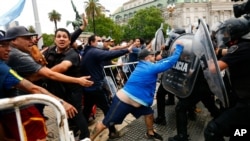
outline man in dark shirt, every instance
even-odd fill
[[[83,75],[91,76],[90,81],[91,79],[94,83],[92,86],[88,87],[84,87],[84,111],[83,109],[86,118],[88,119],[89,116],[91,112],[91,110],[94,104],[96,104],[103,112],[105,116],[108,111],[109,107],[109,102],[107,98],[107,95],[103,89],[104,78],[103,67],[104,69],[103,63],[104,61],[113,59],[123,55],[131,51],[132,47],[131,47],[127,49],[108,51],[96,47],[102,42],[101,38],[95,35],[93,35],[89,37],[88,42],[88,46],[85,47],[84,52],[82,56],[81,69],[81,71]],[[114,126],[109,127],[110,132],[109,134],[110,138],[113,138],[117,136]]]

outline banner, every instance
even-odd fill
[[[20,0],[18,3],[7,12],[4,14],[0,16],[0,26],[4,26],[12,21],[18,17],[21,13],[23,9],[25,4],[25,0]]]

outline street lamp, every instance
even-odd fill
[[[169,12],[170,22],[171,30],[173,26],[173,18],[172,20],[173,16],[173,13],[175,9],[175,4],[173,3],[168,5],[167,6],[167,11]]]

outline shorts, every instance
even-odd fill
[[[21,118],[22,120],[22,127],[24,132],[24,136],[25,140],[30,141],[35,141],[38,139],[42,139],[46,138],[47,134],[47,130],[44,118],[41,115],[35,106],[29,106],[29,107],[22,109],[20,109]],[[15,112],[11,112],[13,113],[3,114],[1,116],[1,121],[4,127],[4,130],[6,130],[7,136],[7,137],[17,140],[15,141],[20,141],[20,139],[16,118]]]
[[[150,107],[143,106],[139,107],[135,107],[131,105],[127,104],[123,102],[115,95],[112,101],[112,103],[108,112],[103,121],[103,124],[107,127],[113,126],[113,125],[117,124],[121,124],[127,115],[130,113],[136,118],[138,118],[143,115],[147,115],[152,114],[154,113],[153,109]]]

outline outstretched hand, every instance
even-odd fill
[[[63,104],[64,107],[66,111],[68,119],[69,118],[73,118],[78,112],[75,107],[68,103],[64,101]]]
[[[85,76],[78,78],[79,80],[79,84],[86,87],[92,86],[94,83],[94,82],[87,79],[90,79],[90,76]]]
[[[83,23],[82,27],[83,25],[83,28],[82,30],[88,25],[88,21],[84,13],[80,16],[82,16]]]

